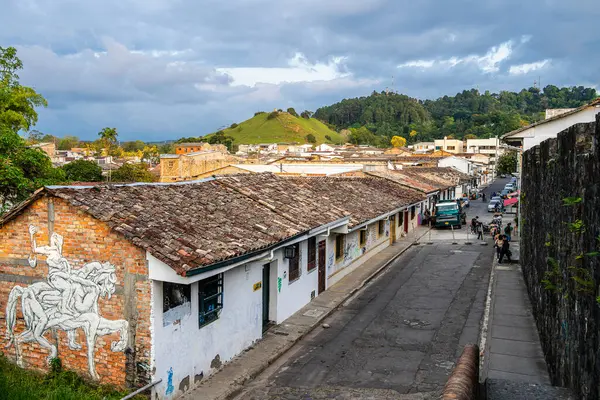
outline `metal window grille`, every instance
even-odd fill
[[[210,278],[203,280],[198,283],[199,287],[199,327],[202,327],[218,319],[219,318],[219,314],[223,307],[223,274],[219,274]]]
[[[317,265],[316,260],[316,253],[317,255],[316,247],[317,249],[316,241],[316,237],[313,237],[308,239],[308,256],[307,271],[311,271],[316,268]]]
[[[289,259],[289,282],[291,282],[299,278],[300,277],[299,248],[299,244],[292,245],[295,247],[295,254],[293,258]]]

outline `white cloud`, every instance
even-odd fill
[[[346,72],[342,72],[343,63],[346,59],[342,57],[334,57],[327,63],[319,63],[311,64],[301,53],[297,53],[288,62],[288,67],[246,67],[218,68],[217,71],[228,75],[233,79],[232,85],[239,86],[248,86],[253,87],[259,83],[268,84],[275,84],[305,82],[325,81],[329,81],[349,76],[350,74]]]
[[[483,73],[493,73],[499,71],[499,65],[504,61],[508,59],[512,53],[513,41],[508,41],[489,49],[485,55],[470,55],[461,58],[457,57],[451,57],[446,59],[434,60],[414,60],[398,65],[398,68],[409,68],[428,69],[436,67],[441,68],[452,68],[460,64],[467,65],[476,65]]]
[[[535,71],[543,68],[550,63],[551,59],[547,59],[540,61],[536,62],[510,66],[509,70],[509,74],[514,75],[523,75],[533,71]]]

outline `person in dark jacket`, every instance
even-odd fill
[[[509,263],[511,263],[512,262],[511,257],[510,244],[506,237],[504,235],[504,239],[502,242],[500,253],[499,263],[503,263],[502,262],[505,256],[507,258]]]

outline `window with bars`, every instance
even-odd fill
[[[199,306],[199,327],[202,327],[218,319],[220,311],[223,307],[223,274],[219,274],[198,282]]]
[[[308,258],[307,269],[309,272],[315,269],[317,265],[316,256],[317,258],[317,248],[316,237],[313,237],[308,239]]]
[[[411,219],[414,219],[415,218],[416,210],[416,206],[412,206],[410,210],[411,214]]]
[[[300,262],[299,264],[300,254],[299,243],[292,245],[294,248],[294,257],[288,260],[289,264],[289,281],[290,283],[298,279],[299,279],[300,275]]]
[[[384,220],[380,220],[379,222],[378,220],[378,237],[383,235],[385,232],[385,222]]]
[[[367,239],[367,231],[366,229],[364,230],[360,230],[359,233],[359,237],[360,247],[362,247],[366,245]]]
[[[404,211],[402,211],[398,213],[397,222],[398,220],[398,226],[401,227],[404,221]]]
[[[345,235],[341,234],[338,234],[335,239],[335,256],[336,260],[339,260],[343,258],[344,254],[344,249]]]

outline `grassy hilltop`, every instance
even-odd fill
[[[295,142],[302,143],[306,143],[306,136],[310,134],[314,135],[317,144],[329,142],[330,143],[338,143],[346,141],[342,135],[330,129],[323,123],[316,119],[312,118],[308,119],[295,116],[286,112],[280,112],[278,113],[260,113],[251,118],[232,127],[222,130],[226,135],[234,138],[236,144],[282,143],[290,143]]]

